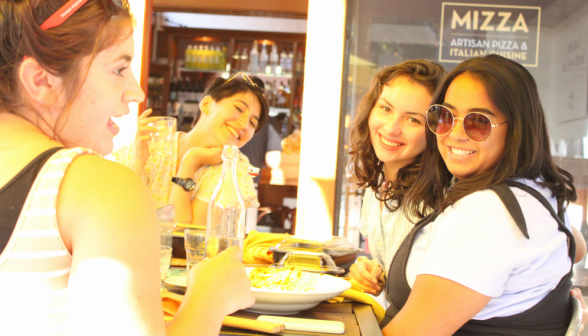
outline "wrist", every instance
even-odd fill
[[[178,177],[184,178],[193,177],[194,175],[203,165],[195,160],[191,160],[184,158],[181,162],[178,168],[176,175]]]

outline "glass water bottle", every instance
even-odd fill
[[[227,248],[234,246],[239,246],[242,250],[245,233],[245,206],[242,195],[239,188],[236,171],[240,153],[237,146],[224,145],[222,157],[223,161],[222,174],[209,203],[207,217],[206,246],[206,257],[213,257]]]

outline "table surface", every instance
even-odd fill
[[[382,334],[371,306],[359,303],[326,303],[324,302],[311,309],[295,314],[286,316],[291,317],[339,321],[345,323],[345,331],[344,336],[381,336]],[[274,334],[270,334],[259,332],[233,328],[223,327],[219,336],[230,335],[232,336],[237,335],[247,336],[262,335],[279,335],[286,336],[309,335],[333,335],[335,334],[295,331],[290,331],[286,330],[282,332]],[[251,319],[255,320],[261,314],[245,311],[239,311],[231,315],[232,316]]]

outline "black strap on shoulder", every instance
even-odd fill
[[[549,211],[551,215],[556,221],[558,225],[560,231],[564,232],[568,238],[569,244],[569,255],[574,262],[575,258],[576,246],[574,238],[570,230],[566,227],[563,219],[565,210],[561,209],[560,213],[556,213],[555,211],[549,202],[540,192],[533,188],[519,182],[508,180],[505,182],[510,186],[516,187],[525,191],[534,197]],[[573,267],[573,261],[571,266]],[[512,196],[514,197],[514,193]],[[526,230],[526,224],[525,227]]]
[[[518,201],[506,183],[502,183],[492,186],[490,189],[494,191],[499,197],[504,204],[506,208],[525,237],[528,239],[530,238],[528,232],[525,219],[522,210]]]

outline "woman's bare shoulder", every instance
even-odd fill
[[[66,172],[59,191],[57,214],[60,229],[66,236],[75,234],[77,229],[83,227],[90,227],[98,234],[105,230],[125,228],[129,230],[138,229],[150,223],[156,226],[155,214],[149,191],[141,180],[133,171],[122,165],[94,155],[80,155],[72,162]]]

